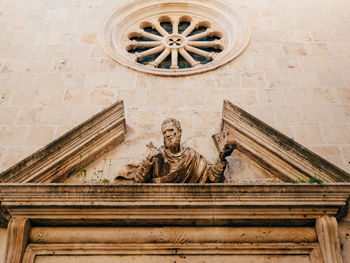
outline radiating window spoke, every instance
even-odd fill
[[[150,21],[142,22],[140,26],[141,29],[137,32],[131,32],[129,35],[129,41],[126,46],[126,50],[135,56],[135,62],[155,68],[163,68],[171,70],[175,70],[194,67],[209,63],[214,60],[217,54],[224,50],[224,45],[221,41],[222,35],[219,31],[213,30],[210,22],[192,18],[191,16],[174,17],[164,16],[160,16],[157,21]]]

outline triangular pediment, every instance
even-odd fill
[[[228,160],[229,164],[225,172],[226,182],[231,183],[243,182],[247,183],[306,182],[315,179],[325,182],[341,182],[350,181],[350,175],[256,118],[228,101],[224,101],[222,116],[221,132],[216,136],[212,136],[218,144],[219,134],[230,132],[238,144],[238,148]],[[124,141],[126,132],[123,101],[119,101],[94,116],[40,150],[26,158],[4,172],[0,174],[0,183],[46,183],[71,181],[71,176],[78,173],[81,168],[89,165]],[[230,173],[235,176],[230,179]]]

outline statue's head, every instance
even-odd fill
[[[164,143],[164,144],[166,148],[177,148],[180,144],[181,136],[182,132],[181,125],[179,121],[173,118],[169,118],[165,120],[164,120],[161,127],[163,135]]]

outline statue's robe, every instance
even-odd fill
[[[160,153],[155,157],[153,159],[151,163],[142,163],[138,170],[135,178],[137,182],[166,183],[194,183],[217,182],[223,181],[223,171],[226,164],[218,161],[213,165],[210,165],[204,157],[191,148],[185,147],[178,153],[174,154],[170,153],[170,151],[166,151],[163,145],[159,150]]]

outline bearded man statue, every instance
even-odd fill
[[[145,159],[141,161],[141,163],[134,167],[136,171],[133,175],[124,176],[122,174],[121,177],[132,179],[140,183],[194,183],[221,182],[225,179],[223,173],[227,164],[226,157],[231,155],[232,151],[237,147],[236,143],[232,142],[225,145],[219,156],[214,164],[209,164],[205,158],[191,148],[187,147],[182,147],[180,143],[182,131],[181,126],[179,121],[173,118],[169,118],[162,122],[162,132],[164,140],[164,145],[159,148],[154,147],[152,144],[148,146],[150,150]]]

